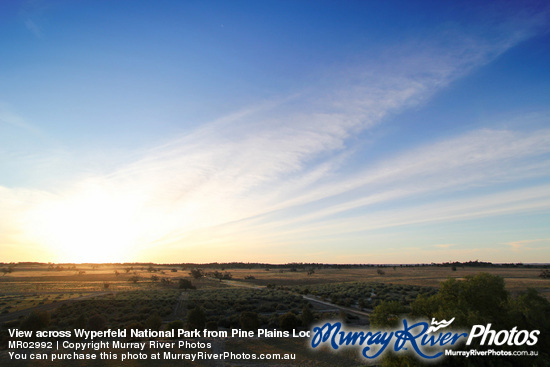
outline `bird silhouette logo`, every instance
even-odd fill
[[[427,333],[430,333],[435,332],[440,329],[448,327],[455,319],[454,316],[450,321],[442,320],[439,322],[434,319],[436,318],[432,318],[431,326],[428,328]]]

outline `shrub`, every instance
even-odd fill
[[[208,321],[205,326],[207,330],[218,330],[218,323],[215,321]]]
[[[83,329],[86,327],[88,320],[85,315],[81,313],[79,317],[73,320],[72,324],[74,328],[79,329]]]
[[[177,338],[179,329],[184,329],[184,325],[185,326],[183,321],[178,319],[179,320],[175,320],[167,324],[166,329],[167,330],[172,330],[174,335],[173,339],[174,338]]]
[[[315,319],[315,317],[311,309],[311,308],[310,304],[308,304],[303,307],[301,316],[302,324],[306,328],[310,326],[311,324]]]
[[[145,322],[145,327],[152,330],[159,330],[162,324],[162,320],[160,316],[158,314],[154,313],[147,318]]]
[[[297,316],[293,313],[292,312],[288,312],[280,317],[279,320],[280,328],[285,331],[291,331],[299,326],[300,326],[300,321]]]
[[[206,316],[204,311],[201,307],[197,306],[188,313],[187,318],[187,324],[186,322],[187,329],[204,329],[206,321]]]
[[[51,320],[49,312],[45,311],[32,311],[28,316],[21,321],[20,326],[21,330],[31,330],[35,331],[44,329],[49,325]]]
[[[240,321],[241,329],[246,330],[256,330],[258,329],[260,325],[258,315],[256,312],[248,311],[243,311],[240,315]]]
[[[96,331],[100,331],[104,329],[107,323],[107,321],[104,316],[103,316],[99,314],[95,314],[95,315],[89,318],[87,325],[87,329]]]
[[[193,268],[189,274],[195,279],[198,279],[203,277],[204,275],[203,271],[200,269],[195,268],[194,270]]]
[[[191,281],[187,279],[179,279],[179,283],[178,288],[181,289],[196,289],[196,287],[192,285]]]
[[[126,334],[128,338],[131,338],[131,331],[132,329],[139,330],[144,330],[145,327],[144,327],[143,323],[135,321],[131,321],[133,322],[128,323],[125,328],[127,332],[127,334]]]

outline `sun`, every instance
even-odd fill
[[[138,230],[135,220],[135,205],[123,195],[117,196],[100,189],[84,190],[64,198],[58,198],[43,205],[33,212],[30,222],[33,226],[32,231],[35,238],[46,246],[56,262],[124,262],[131,261],[136,256],[132,251],[137,240]]]

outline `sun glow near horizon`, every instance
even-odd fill
[[[467,3],[451,8],[442,2],[408,6],[404,13],[402,1],[348,3],[274,2],[260,6],[195,3],[172,1],[160,6],[146,2],[125,3],[60,1],[55,7],[26,2],[1,2],[0,110],[0,261],[115,262],[151,261],[167,263],[228,261],[267,262],[410,263],[481,260],[495,262],[533,262],[550,257],[550,99],[550,47],[550,5],[541,1],[537,7],[514,1],[504,6]]]
[[[35,241],[42,244],[50,250],[53,259],[58,262],[115,262],[132,261],[135,255],[134,249],[140,233],[136,219],[134,204],[129,200],[124,200],[101,189],[94,188],[66,197],[54,199],[42,204],[29,214],[29,221],[32,225],[31,235]]]

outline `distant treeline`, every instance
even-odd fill
[[[476,260],[465,262],[451,262],[423,264],[339,264],[307,263],[297,262],[282,264],[254,263],[246,262],[238,262],[220,263],[216,262],[199,264],[200,263],[175,263],[167,264],[145,263],[107,263],[103,264],[89,263],[83,263],[78,265],[87,265],[91,266],[106,265],[124,265],[141,266],[160,265],[176,267],[207,269],[263,269],[267,270],[272,269],[298,269],[302,270],[313,269],[351,269],[374,268],[409,267],[484,267],[507,268],[550,268],[550,264],[535,264],[513,263],[493,263]],[[25,265],[30,266],[35,265],[52,265],[53,263],[30,262],[6,263],[0,262],[0,264],[7,265]],[[64,263],[59,265],[73,265],[73,263]]]

